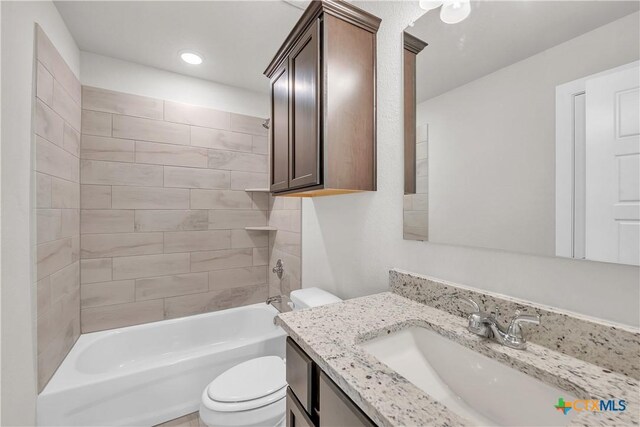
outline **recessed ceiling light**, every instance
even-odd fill
[[[182,51],[181,53],[180,51],[180,56],[183,61],[191,65],[197,65],[202,64],[203,60],[202,56],[194,52],[190,51]]]

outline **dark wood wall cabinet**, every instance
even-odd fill
[[[404,88],[404,172],[405,194],[416,194],[416,121],[416,56],[428,45],[424,42],[408,33],[404,32],[403,35]]]
[[[374,427],[375,425],[349,398],[312,360],[292,339],[288,337],[286,351],[286,373],[288,386],[286,402],[286,422],[288,427]]]
[[[376,190],[376,34],[380,24],[380,19],[341,0],[312,1],[279,50],[264,73],[271,80],[270,173],[270,191],[278,195],[307,197]]]

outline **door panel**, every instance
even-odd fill
[[[294,188],[319,184],[319,152],[319,25],[317,20],[299,41],[291,53],[289,67],[291,75],[291,127],[292,131],[290,145],[290,178],[289,187]]]
[[[270,187],[271,191],[277,191],[287,189],[289,185],[289,136],[290,132],[289,121],[289,79],[288,64],[285,62],[275,74],[271,81],[271,120],[271,162]]]
[[[336,386],[330,378],[323,372],[321,372],[319,383],[319,396],[320,402],[319,427],[374,427],[375,425],[344,393],[340,388]]]
[[[586,257],[590,259],[636,265],[640,265],[640,118],[638,105],[640,101],[640,70],[638,65],[588,80],[586,84],[587,101],[586,156],[587,165],[586,174]]]

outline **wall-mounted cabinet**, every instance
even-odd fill
[[[271,79],[270,176],[270,189],[274,194],[306,197],[376,190],[376,33],[380,23],[380,19],[343,1],[312,1],[266,70],[265,75]]]

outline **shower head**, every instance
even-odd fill
[[[270,127],[270,119],[266,119],[262,124],[262,127],[266,128],[264,129],[269,129]]]

